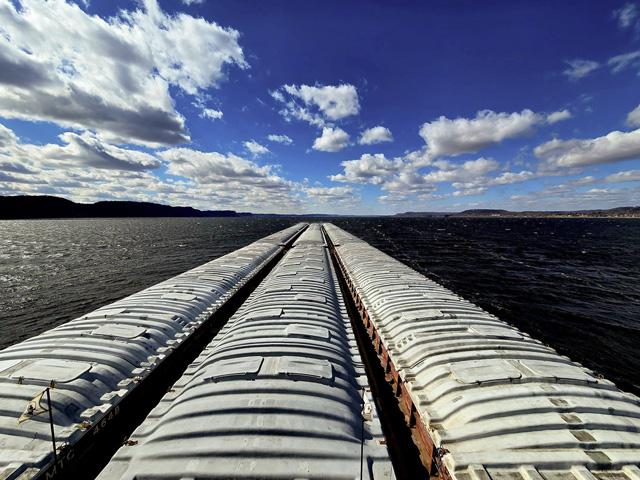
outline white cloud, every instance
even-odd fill
[[[614,183],[634,181],[640,181],[640,170],[631,170],[627,171],[623,171],[608,175],[604,180],[609,183]]]
[[[616,55],[608,59],[605,64],[601,64],[595,61],[589,60],[578,60],[566,61],[569,66],[563,73],[571,80],[577,80],[587,76],[603,66],[607,66],[612,73],[616,74],[628,69],[633,69],[640,70],[640,50],[636,50],[627,53]],[[638,23],[638,29],[640,32],[640,23]]]
[[[222,111],[203,107],[199,115],[202,118],[206,118],[214,120],[223,118],[223,113]]]
[[[488,177],[483,175],[464,181],[453,182],[452,185],[456,190],[453,196],[465,196],[478,195],[485,192],[490,186],[506,185],[520,183],[536,177],[537,175],[530,171],[523,170],[519,172],[504,172],[496,177]]]
[[[442,160],[437,162],[439,169],[431,172],[424,176],[426,180],[433,183],[442,182],[460,182],[469,181],[485,175],[490,172],[498,169],[500,165],[497,161],[481,157],[475,160],[470,160],[460,164],[456,164]]]
[[[491,180],[491,184],[496,185],[502,185],[518,183],[523,182],[530,179],[535,178],[536,174],[530,171],[523,170],[519,172],[505,172]]]
[[[626,120],[627,125],[631,126],[632,127],[640,127],[640,105],[639,105],[634,109],[628,113]]]
[[[202,184],[223,183],[231,181],[241,181],[249,183],[260,183],[271,177],[278,178],[273,172],[273,167],[268,165],[259,166],[253,162],[232,154],[227,155],[216,152],[206,152],[185,148],[172,148],[159,153],[162,159],[168,162],[167,172],[173,175],[185,177]]]
[[[618,73],[629,68],[640,68],[640,50],[635,51],[622,54],[618,55],[610,58],[607,63],[613,73]]]
[[[391,132],[388,128],[381,126],[376,126],[371,128],[367,129],[361,133],[358,143],[362,145],[368,145],[377,144],[385,142],[393,142],[393,137]]]
[[[570,182],[568,182],[572,185],[585,185],[594,183],[598,180],[593,176],[586,176],[574,180]]]
[[[576,59],[572,60],[569,60],[565,62],[569,67],[563,71],[563,74],[573,81],[583,78],[587,76],[600,67],[600,64],[596,61],[580,59]]]
[[[321,136],[315,139],[313,146],[313,149],[320,151],[331,152],[336,152],[343,149],[349,145],[349,134],[340,128],[324,127]]]
[[[472,188],[465,189],[459,190],[457,190],[453,192],[453,196],[457,197],[462,196],[476,196],[485,193],[487,189],[486,187],[476,187]]]
[[[498,161],[488,158],[480,158],[459,163],[441,159],[425,163],[422,158],[422,152],[409,152],[401,158],[388,159],[382,154],[364,154],[358,159],[341,162],[344,172],[329,177],[332,181],[363,184],[381,185],[381,189],[390,193],[379,201],[386,203],[396,203],[414,195],[423,200],[432,200],[445,198],[442,194],[434,195],[438,183],[450,183],[458,192],[454,196],[476,195],[485,191],[492,186],[520,183],[536,177],[536,173],[526,170],[518,172],[503,172],[496,177],[487,176],[501,167]],[[419,170],[426,166],[432,167],[429,172],[422,174]]]
[[[436,190],[436,187],[433,181],[427,179],[425,175],[420,174],[413,170],[403,170],[397,175],[384,182],[382,189],[389,192],[392,192],[396,197],[401,196],[406,196],[412,194],[418,194],[423,195],[430,194]]]
[[[570,111],[566,109],[558,111],[552,113],[548,115],[546,120],[548,124],[553,124],[558,122],[561,121],[572,118],[572,115]]]
[[[189,95],[198,95],[205,89],[218,86],[224,78],[226,65],[247,66],[238,42],[239,32],[183,13],[171,15],[162,11],[155,0],[146,0],[140,9],[119,12],[116,16],[106,19],[86,13],[76,4],[63,1],[23,0],[18,10],[12,2],[5,2],[0,10],[0,115],[9,118],[51,121],[61,126],[95,131],[103,138],[119,143],[138,143],[151,145],[174,144],[188,140],[184,119],[175,109],[170,87],[175,87]]]
[[[407,202],[407,198],[403,195],[390,194],[388,195],[382,195],[378,196],[379,203],[395,206],[401,205]]]
[[[614,10],[612,13],[613,18],[617,20],[619,28],[624,30],[633,27],[638,28],[638,20],[640,13],[636,4],[631,2],[628,2],[618,9]]]
[[[309,197],[322,203],[345,202],[352,202],[357,200],[352,187],[348,186],[341,186],[339,187],[309,187],[304,190]]]
[[[289,136],[283,134],[281,135],[275,134],[271,134],[267,137],[269,141],[282,144],[285,145],[290,145],[294,142],[293,141]]]
[[[542,168],[554,169],[566,167],[577,167],[596,164],[615,162],[629,159],[640,158],[640,129],[628,132],[613,131],[604,136],[585,140],[577,139],[563,140],[555,139],[540,145],[534,149],[534,154],[545,162]]]
[[[359,159],[343,161],[341,164],[344,168],[344,173],[330,176],[332,181],[366,184],[380,184],[388,177],[393,174],[398,172],[403,163],[401,159],[390,160],[385,158],[384,154],[363,154]]]
[[[38,151],[40,156],[48,160],[60,162],[75,166],[81,164],[95,168],[125,170],[143,170],[154,169],[160,166],[159,161],[152,155],[135,150],[121,148],[104,142],[95,135],[89,132],[78,134],[71,132],[67,132],[60,135],[60,139],[67,145],[61,146],[51,144],[40,147],[32,147],[30,151]]]
[[[277,174],[277,167],[270,165],[259,166],[254,162],[232,154],[224,154],[216,152],[206,152],[185,148],[173,148],[160,153],[160,157],[168,163],[167,173],[189,179],[205,198],[213,193],[224,198],[233,208],[254,211],[299,211],[302,205],[294,192],[300,187]]]
[[[268,148],[260,144],[254,140],[250,140],[243,143],[246,149],[251,153],[254,158],[265,154],[270,152]]]
[[[450,119],[443,116],[434,121],[423,124],[419,133],[427,144],[429,155],[433,158],[445,155],[456,155],[464,153],[472,153],[507,139],[525,135],[530,132],[535,125],[543,122],[545,117],[525,108],[522,112],[506,113],[499,113],[489,110],[479,111],[473,119],[462,118]]]
[[[7,147],[18,143],[18,139],[14,132],[8,128],[1,124],[0,125],[0,148]]]
[[[359,113],[360,107],[356,88],[350,84],[341,84],[336,86],[328,85],[324,86],[318,85],[314,86],[304,85],[285,85],[271,93],[272,97],[279,102],[285,104],[280,112],[287,120],[294,119],[302,120],[319,127],[323,127],[329,122],[340,120]]]
[[[13,131],[0,124],[0,158],[3,164],[22,165],[31,170],[36,170],[42,168],[83,168],[90,167],[98,169],[136,171],[154,169],[160,167],[160,162],[155,156],[140,151],[117,147],[103,141],[93,133],[87,132],[80,134],[72,132],[66,132],[58,136],[63,144],[54,144],[38,145],[21,143]]]
[[[415,168],[419,168],[428,166],[432,165],[433,161],[431,156],[428,151],[428,147],[426,146],[419,150],[407,152],[403,157],[403,160],[408,164]]]
[[[359,113],[360,106],[356,89],[353,85],[347,84],[343,84],[336,86],[314,86],[302,85],[298,87],[294,85],[285,85],[284,90],[292,96],[300,98],[308,106],[316,106],[323,114],[328,119],[333,121],[342,119]]]
[[[122,148],[103,142],[96,134],[67,132],[60,136],[61,144],[35,145],[21,142],[11,130],[0,124],[0,194],[44,194],[57,195],[83,202],[111,199],[158,202],[174,205],[190,205],[197,208],[214,209],[225,208],[248,211],[300,211],[304,206],[297,193],[298,185],[278,175],[276,166],[269,165],[262,166],[236,155],[213,152],[201,152],[186,148],[172,148],[153,155],[136,150]],[[165,168],[170,177],[158,176]]]

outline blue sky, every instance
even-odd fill
[[[603,208],[640,204],[640,2],[487,1],[480,10],[475,2],[315,2],[232,1],[58,2],[0,0],[0,194],[53,194],[83,202],[110,199],[141,200],[203,208],[266,212],[320,212],[382,214],[411,210],[440,211],[474,208],[543,209]]]

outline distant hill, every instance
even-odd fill
[[[396,214],[399,217],[450,217],[473,218],[501,217],[514,218],[530,217],[543,218],[564,218],[568,217],[587,218],[603,217],[620,218],[640,218],[640,206],[633,207],[618,207],[610,209],[579,210],[575,211],[526,211],[516,212],[498,209],[473,209],[460,212],[408,212]]]
[[[452,216],[467,217],[473,217],[477,216],[482,217],[507,216],[512,216],[517,212],[511,212],[506,210],[496,209],[471,209],[456,213]]]
[[[63,198],[52,196],[24,196],[0,196],[0,219],[66,218],[111,217],[235,217],[252,215],[248,213],[238,213],[232,210],[225,210],[203,211],[189,207],[176,207],[146,202],[120,201],[103,201],[90,204],[77,203]]]
[[[341,215],[310,213],[296,215],[286,214],[255,214],[230,210],[200,210],[190,207],[178,207],[147,202],[121,201],[102,201],[90,204],[77,203],[63,198],[52,196],[37,196],[20,195],[16,196],[0,196],[0,219],[70,218],[143,217],[243,217],[247,216],[266,217],[290,216],[319,218],[340,216]],[[531,211],[515,212],[497,209],[475,209],[458,212],[411,212],[397,213],[395,217],[463,217],[468,218],[507,217],[596,217],[627,218],[640,218],[640,206],[596,210],[564,211]]]
[[[405,212],[401,213],[398,213],[394,216],[399,217],[445,217],[450,216],[454,213],[450,212]]]
[[[347,216],[349,215],[337,214],[311,213],[292,214],[288,213],[284,214],[270,213],[253,213],[249,215],[256,217],[293,217],[316,218],[333,218],[338,217]]]

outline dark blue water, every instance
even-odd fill
[[[640,394],[640,250],[640,220],[591,219],[442,219],[338,218],[334,222],[451,289],[617,383],[622,388]],[[224,254],[299,221],[285,218],[227,218],[223,219],[127,219],[0,221],[0,347],[9,345]]]

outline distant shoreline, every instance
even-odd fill
[[[609,218],[640,218],[640,207],[635,206],[633,207],[617,207],[609,209],[580,210],[572,211],[530,211],[516,212],[504,210],[493,210],[489,209],[467,210],[460,212],[407,212],[395,214],[395,217],[402,218],[600,218],[604,219]]]
[[[51,219],[98,218],[187,217],[205,218],[210,217],[239,217],[252,216],[248,213],[241,213],[231,210],[218,210],[204,211],[188,207],[177,207],[145,202],[119,201],[106,201],[89,204],[77,203],[63,198],[52,196],[24,196],[0,196],[0,219]]]
[[[0,196],[0,220],[35,219],[124,218],[226,218],[253,217],[301,217],[314,218],[341,217],[346,215],[332,214],[259,214],[229,210],[199,210],[192,207],[172,206],[146,202],[122,201],[103,201],[90,204],[77,203],[60,197],[18,195],[16,196]],[[603,218],[640,218],[640,206],[620,207],[608,209],[569,211],[533,211],[515,212],[504,210],[483,209],[467,210],[460,212],[406,212],[388,215],[361,215],[361,217],[428,218]]]

